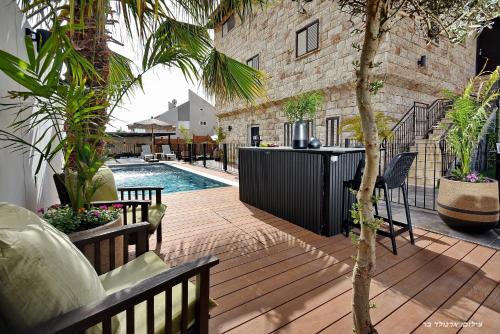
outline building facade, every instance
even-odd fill
[[[178,105],[176,99],[168,103],[168,110],[165,112],[155,117],[160,120],[176,126],[176,134],[171,136],[174,138],[179,137],[179,128],[181,125],[189,129],[190,135],[203,136],[209,136],[214,134],[214,128],[217,124],[217,119],[215,113],[215,107],[207,101],[189,89],[187,102]]]
[[[264,141],[284,145],[288,144],[291,128],[281,110],[286,100],[301,93],[312,91],[322,91],[325,97],[324,106],[316,118],[310,122],[310,134],[319,138],[324,145],[338,145],[347,134],[339,134],[339,124],[343,118],[357,114],[354,86],[355,76],[353,63],[358,57],[358,52],[352,44],[361,44],[362,34],[352,34],[352,25],[349,14],[341,12],[337,4],[331,1],[317,0],[304,4],[304,11],[299,11],[295,1],[275,1],[263,11],[257,12],[253,18],[242,23],[236,15],[227,16],[215,29],[215,44],[218,49],[232,57],[264,72],[267,78],[267,94],[251,106],[240,103],[215,103],[220,124],[227,131],[227,141],[250,145],[253,134],[260,134]],[[377,110],[399,119],[412,107],[414,102],[430,103],[441,97],[444,89],[459,91],[476,72],[476,41],[472,40],[462,44],[452,44],[444,38],[435,43],[427,43],[412,23],[402,20],[386,37],[376,58],[380,65],[376,70],[376,77],[385,82],[384,87],[374,98]]]

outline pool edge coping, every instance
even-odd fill
[[[231,181],[224,178],[220,177],[207,173],[187,167],[183,166],[183,165],[176,162],[163,161],[159,162],[159,163],[168,165],[191,173],[217,181],[225,184],[231,186],[238,187],[239,189],[239,182]]]

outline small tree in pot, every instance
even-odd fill
[[[306,124],[304,121],[306,117],[311,120],[315,118],[323,102],[323,95],[317,92],[309,92],[294,97],[290,100],[286,102],[283,108],[283,112],[290,122],[294,123],[293,131],[292,146],[295,149],[303,149],[308,147],[308,140]]]
[[[492,104],[499,98],[500,94],[494,91],[493,87],[500,77],[500,67],[490,74],[488,79],[480,84],[477,92],[474,91],[478,77],[471,80],[461,96],[454,96],[448,93],[453,103],[452,109],[447,115],[452,121],[452,125],[446,137],[446,141],[455,155],[460,164],[452,172],[450,176],[441,178],[438,199],[438,212],[443,221],[452,227],[474,231],[489,229],[497,224],[499,217],[499,198],[497,181],[482,176],[472,168],[472,159],[486,124],[492,112]]]
[[[220,147],[220,145],[226,138],[226,134],[221,126],[214,128],[215,132],[216,133],[212,137],[215,141],[217,145],[213,152],[213,156],[216,161],[220,160],[221,156],[223,155],[223,151]]]
[[[181,151],[181,156],[185,161],[189,159],[190,157],[190,152],[189,147],[193,142],[192,136],[191,135],[189,129],[182,124],[179,126],[179,130],[181,138],[183,139],[185,143],[184,150]]]

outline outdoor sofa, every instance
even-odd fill
[[[0,252],[2,256],[0,263],[0,333],[28,333],[32,334],[51,333],[175,333],[208,333],[209,308],[215,305],[209,298],[209,270],[218,263],[218,259],[212,256],[203,257],[170,269],[154,252],[148,251],[148,222],[143,222],[98,232],[73,241],[31,211],[8,203],[0,203]],[[99,276],[81,251],[85,246],[92,245],[98,250],[98,245],[105,240],[114,240],[120,237],[124,240],[123,265],[115,269],[115,251],[109,251],[110,271]],[[136,240],[134,248],[128,243],[132,238]],[[190,282],[191,278],[196,278],[195,283]],[[94,259],[100,258],[98,252]]]

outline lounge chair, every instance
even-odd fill
[[[141,145],[141,150],[142,150],[141,154],[141,158],[145,161],[147,161],[153,159],[154,159],[154,154],[152,154],[151,149],[149,145]]]
[[[156,231],[157,243],[162,242],[162,225],[161,223],[166,211],[166,205],[162,203],[161,194],[163,187],[159,186],[150,186],[124,187],[116,188],[114,176],[109,167],[101,167],[93,179],[98,180],[101,184],[92,198],[92,204],[96,206],[103,205],[122,204],[124,207],[123,224],[134,224],[139,221],[148,221],[150,225],[149,233],[152,234]],[[54,178],[61,205],[70,205],[70,200],[66,188],[62,180],[64,180],[64,174],[55,174]],[[118,192],[120,192],[120,200],[118,197]],[[153,205],[153,196],[155,202]]]
[[[171,268],[149,249],[147,234],[149,224],[144,222],[101,231],[72,240],[29,210],[8,203],[0,203],[0,249],[3,255],[0,264],[0,294],[2,298],[0,305],[0,329],[2,333],[85,333],[89,334],[104,333],[179,333],[195,332],[202,334],[208,334],[209,309],[215,305],[209,298],[209,270],[219,262],[217,258],[208,256]],[[112,241],[123,237],[125,249],[131,250],[123,253],[123,265],[116,268],[114,252],[109,253],[110,271],[101,275],[82,254],[83,247],[99,245],[103,241]],[[132,239],[136,240],[135,247],[128,248]]]
[[[170,145],[162,145],[162,152],[157,154],[164,159],[170,160],[171,157],[174,161],[176,159],[176,155],[175,154],[171,152]]]

